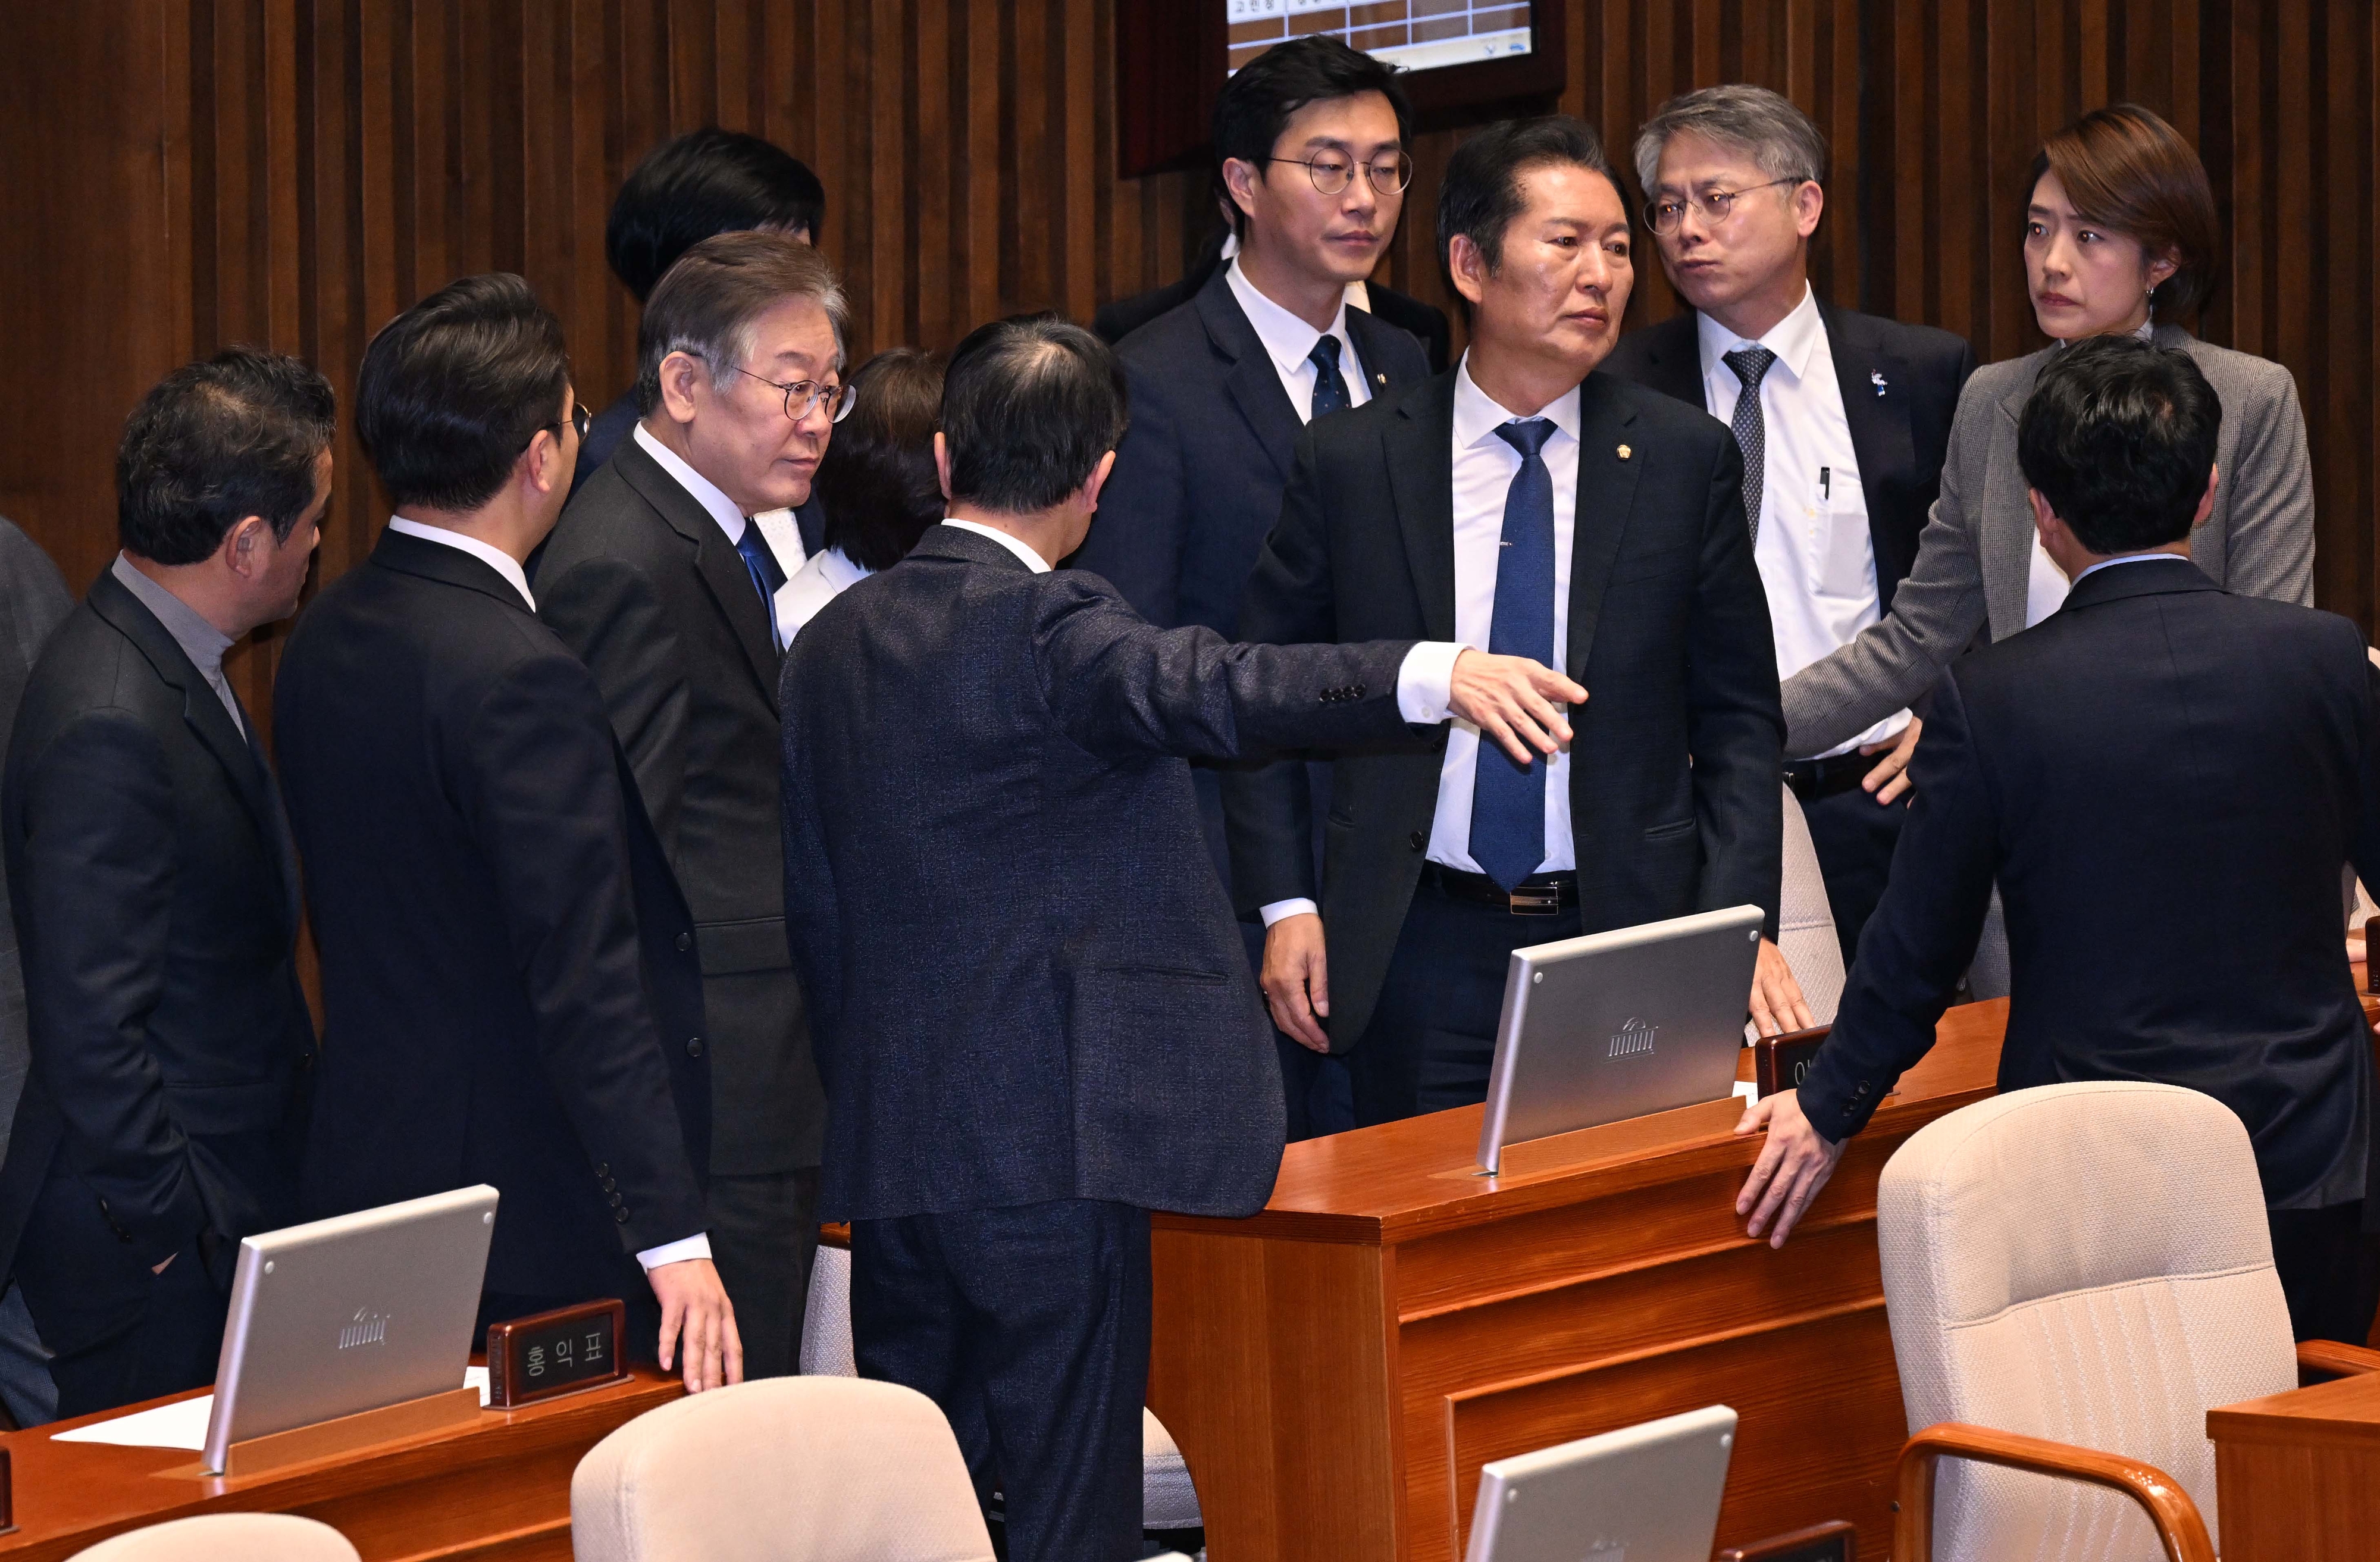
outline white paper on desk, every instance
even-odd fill
[[[202,1452],[214,1397],[207,1394],[55,1434],[52,1440],[129,1446],[149,1446]],[[488,1370],[475,1366],[466,1368],[463,1385],[477,1388],[482,1407],[488,1405],[490,1395]]]

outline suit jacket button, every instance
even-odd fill
[[[624,1225],[627,1223],[630,1217],[630,1213],[624,1207],[615,1210],[615,1222]]]
[[[614,1192],[616,1189],[616,1183],[614,1179],[607,1176],[602,1178],[601,1185],[607,1193]]]
[[[1419,852],[1425,849],[1427,843],[1427,838],[1423,832],[1417,830],[1411,833],[1408,837],[1409,846],[1413,851]]]
[[[676,949],[681,952],[688,951],[692,945],[692,938],[690,934],[682,932],[676,937],[674,942]]]
[[[686,1049],[688,1056],[699,1059],[704,1054],[704,1044],[702,1039],[698,1036],[687,1041]]]
[[[615,1191],[611,1191],[608,1196],[608,1202],[616,1209],[623,1207],[623,1200],[621,1195]]]
[[[1364,696],[1366,691],[1366,686],[1360,682],[1351,686],[1350,690],[1351,697],[1360,701]]]
[[[595,1169],[599,1178],[610,1178],[608,1164],[599,1164]]]

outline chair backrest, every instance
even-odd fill
[[[991,1562],[992,1545],[957,1443],[941,1411],[927,1397],[906,1387],[854,1377],[762,1379],[680,1399],[631,1421],[598,1443],[578,1464],[572,1482],[572,1542],[577,1562],[868,1562],[893,1556],[907,1562]]]
[[[290,1515],[261,1513],[225,1513],[174,1520],[121,1534],[75,1554],[67,1562],[358,1562],[358,1551],[337,1530],[316,1520]]]
[[[2187,1489],[2219,1541],[2213,1449],[2204,1432],[2207,1408],[2291,1388],[2296,1382],[2291,1328],[2272,1258],[2262,1190],[2249,1139],[2238,1117],[2211,1097],[2170,1085],[2097,1080],[2015,1092],[1955,1112],[1913,1134],[1889,1160],[1879,1181],[1877,1230],[1890,1326],[1911,1432],[1942,1422],[1971,1422],[2146,1460]],[[2015,1556],[2110,1562],[2163,1556],[2152,1529],[2131,1503],[2109,1492],[2039,1475],[1945,1461],[1937,1488],[1936,1556],[1949,1562]]]
[[[1819,1025],[1832,1024],[1845,982],[1845,966],[1816,852],[1799,802],[1788,786],[1783,790],[1783,870],[1778,945]]]

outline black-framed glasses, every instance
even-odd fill
[[[1343,154],[1325,152],[1310,159],[1267,157],[1264,162],[1295,164],[1305,166],[1316,189],[1323,195],[1336,195],[1347,190],[1354,179],[1356,163]],[[1399,152],[1392,160],[1378,160],[1363,165],[1366,176],[1378,192],[1388,196],[1402,193],[1411,182],[1414,163],[1409,155]]]
[[[574,402],[570,416],[567,421],[573,428],[577,436],[581,442],[585,440],[591,425],[592,415],[583,404]],[[538,432],[552,433],[558,435],[564,424],[563,420],[542,426]]]
[[[856,387],[849,384],[825,384],[805,380],[788,384],[775,382],[739,368],[736,372],[778,390],[783,395],[785,414],[789,420],[798,422],[822,406],[827,409],[831,421],[839,422],[849,414],[856,401]]]
[[[1701,213],[1706,222],[1713,226],[1723,224],[1730,214],[1734,202],[1743,195],[1781,185],[1798,185],[1805,181],[1801,176],[1792,176],[1738,190],[1715,190],[1681,197],[1658,198],[1648,203],[1644,213],[1646,222],[1655,233],[1665,236],[1676,231],[1689,204]]]

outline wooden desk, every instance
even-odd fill
[[[678,1379],[640,1368],[630,1382],[504,1412],[481,1410],[476,1426],[389,1444],[362,1456],[299,1465],[237,1481],[195,1476],[198,1456],[187,1450],[55,1443],[52,1434],[127,1412],[115,1411],[7,1434],[0,1442],[13,1455],[17,1532],[0,1537],[0,1559],[50,1562],[126,1530],[207,1512],[273,1511],[313,1517],[343,1531],[368,1562],[570,1562],[569,1481],[581,1456],[613,1429],[683,1394]]]
[[[1731,1204],[1759,1142],[1731,1135],[1741,1103],[1709,1104],[1507,1152],[1512,1174],[1489,1179],[1473,1172],[1482,1109],[1461,1109],[1291,1146],[1269,1208],[1248,1221],[1155,1217],[1155,1345],[1148,1401],[1181,1445],[1199,1493],[1213,1562],[1448,1560],[1461,1556],[1482,1462],[1720,1401],[1742,1416],[1717,1544],[1730,1546],[1833,1518],[1855,1521],[1865,1555],[1888,1550],[1894,1461],[1906,1432],[1883,1301],[1874,1222],[1877,1175],[1891,1153],[1917,1128],[1992,1093],[2006,1002],[1951,1009],[1936,1047],[1852,1143],[1829,1185],[1782,1251],[1745,1240]]]
[[[2207,1433],[2215,1443],[2223,1562],[2366,1562],[2380,1550],[2380,1374],[2346,1378],[2213,1409],[2207,1415]]]

